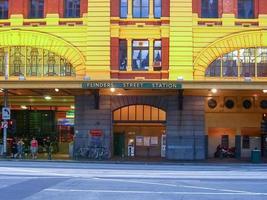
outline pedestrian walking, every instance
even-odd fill
[[[18,152],[17,148],[17,144],[16,139],[13,139],[11,147],[11,151],[12,155],[11,156],[12,158],[16,158]]]
[[[22,139],[19,139],[18,143],[17,141],[17,145],[18,155],[19,159],[22,159],[24,154],[24,143]]]
[[[45,144],[46,151],[48,158],[48,160],[51,160],[52,158],[52,143],[50,137],[48,136],[44,141],[44,146]]]
[[[38,142],[35,138],[34,136],[31,141],[31,149],[32,159],[37,159],[38,146]]]

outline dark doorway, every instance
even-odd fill
[[[124,133],[114,133],[114,139],[113,143],[114,147],[114,156],[118,156],[122,157],[124,155],[125,149],[125,137]]]

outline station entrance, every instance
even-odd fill
[[[119,158],[119,157],[124,158],[124,157],[131,158],[160,158],[165,157],[166,141],[166,125],[165,127],[166,119],[166,112],[159,108],[147,105],[132,105],[124,107],[118,109],[113,112],[113,156]]]

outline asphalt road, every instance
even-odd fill
[[[50,200],[142,200],[227,200],[267,200],[267,165],[245,165],[235,164],[231,165],[199,164],[156,165],[138,164],[104,164],[82,163],[39,162],[4,161],[0,161],[0,200],[35,200],[39,199]]]

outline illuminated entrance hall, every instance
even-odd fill
[[[130,105],[113,111],[113,156],[127,157],[126,156],[131,158],[138,157],[158,157],[165,157],[166,145],[166,136],[165,134],[166,130],[165,126],[166,122],[166,111],[147,105]]]

